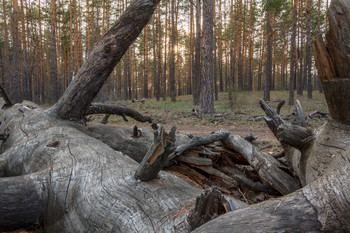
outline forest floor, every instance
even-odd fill
[[[222,128],[227,129],[239,135],[244,136],[250,133],[259,137],[258,140],[264,144],[271,144],[266,147],[273,151],[277,149],[279,144],[267,126],[263,118],[265,115],[259,104],[259,99],[263,96],[263,92],[234,92],[232,100],[229,102],[227,93],[219,93],[219,101],[215,101],[215,115],[209,115],[199,116],[194,114],[193,110],[198,110],[199,106],[192,105],[192,96],[188,95],[177,97],[176,102],[172,102],[168,97],[166,101],[151,99],[145,100],[144,103],[128,101],[122,101],[110,102],[107,104],[114,104],[131,108],[138,111],[144,115],[151,116],[154,122],[158,122],[162,124],[167,131],[174,125],[177,127],[177,131],[182,134],[190,133],[194,135],[207,135]],[[328,112],[324,95],[314,90],[312,99],[308,99],[305,92],[303,96],[295,96],[300,102],[306,115],[318,110]],[[285,91],[272,91],[270,104],[275,110],[280,101],[284,100],[286,101],[281,110],[281,116],[288,122],[295,107],[287,105],[289,92]],[[108,125],[132,126],[136,125],[140,128],[151,129],[149,123],[141,123],[129,118],[129,122],[125,122],[120,116],[110,116]],[[308,119],[309,127],[316,128],[323,123],[326,119]],[[92,120],[99,123],[102,119],[103,115],[93,115]]]

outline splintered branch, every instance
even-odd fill
[[[140,122],[147,122],[152,123],[152,121],[151,117],[142,115],[142,114],[135,110],[129,108],[118,106],[99,104],[94,104],[89,107],[86,113],[86,115],[99,114],[103,114],[118,115],[122,116],[125,121],[126,117],[127,116],[128,116]]]
[[[159,125],[158,126],[154,133],[154,141],[141,163],[138,168],[135,174],[135,179],[143,181],[148,181],[156,178],[159,172],[164,166],[169,156],[175,149],[175,136],[176,126],[172,127],[168,135],[165,131],[164,128]]]
[[[296,100],[296,103],[294,111],[294,118],[292,122],[293,124],[298,125],[304,127],[308,126],[307,125],[306,118],[303,111],[302,107],[299,100]]]
[[[262,109],[263,109],[267,116],[264,117],[265,120],[268,126],[275,136],[277,136],[278,128],[281,125],[286,123],[284,121],[277,112],[273,109],[262,99],[261,98],[259,102]]]

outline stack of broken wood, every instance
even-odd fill
[[[260,202],[273,196],[286,195],[300,188],[303,180],[298,169],[298,165],[289,160],[291,151],[289,145],[293,145],[301,150],[307,149],[308,142],[312,140],[314,133],[305,127],[307,123],[299,101],[297,101],[292,124],[287,124],[278,113],[283,104],[275,111],[261,99],[260,104],[266,115],[264,119],[270,129],[281,143],[284,151],[273,155],[262,152],[253,142],[257,138],[253,135],[248,135],[244,138],[224,129],[218,131],[206,136],[194,136],[188,133],[188,140],[183,139],[187,136],[175,134],[177,128],[173,127],[168,134],[159,123],[153,123],[152,119],[130,109],[117,109],[102,105],[93,105],[87,114],[93,114],[103,112],[108,109],[107,113],[120,115],[124,117],[128,116],[142,122],[150,122],[154,131],[154,139],[146,154],[142,154],[140,160],[134,159],[140,163],[139,167],[135,174],[135,178],[141,182],[156,179],[160,170],[164,169],[186,180],[193,185],[202,189],[207,189],[214,186],[224,194],[249,203]],[[145,136],[142,130],[134,127],[133,134],[129,135],[136,140],[141,140]],[[179,136],[179,141],[175,140]],[[133,158],[133,153],[129,156]]]
[[[299,180],[288,167],[278,159],[271,155],[260,151],[252,142],[256,137],[250,135],[245,138],[223,129],[206,136],[194,136],[188,133],[189,140],[185,143],[175,146],[174,127],[168,135],[160,124],[152,124],[155,130],[154,141],[140,165],[135,177],[141,181],[147,181],[155,178],[157,173],[163,168],[168,171],[186,180],[196,186],[203,189],[207,189],[212,186],[216,186],[222,193],[232,196],[248,203],[260,202],[272,196],[284,195],[293,192],[301,187]],[[268,119],[265,119],[269,125]]]

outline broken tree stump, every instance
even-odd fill
[[[175,135],[176,127],[172,127],[168,135],[165,131],[164,128],[159,125],[158,126],[154,133],[154,141],[141,163],[138,168],[135,174],[135,179],[143,181],[148,181],[156,178],[159,172],[164,166],[169,156],[175,149]]]
[[[220,215],[232,210],[229,205],[226,204],[226,200],[222,193],[214,186],[209,189],[204,191],[196,200],[195,209],[190,214],[188,218],[189,223],[192,230],[217,217]]]

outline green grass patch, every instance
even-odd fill
[[[219,93],[219,100],[215,102],[215,109],[216,113],[221,113],[223,117],[205,116],[199,118],[193,115],[192,110],[199,109],[199,106],[193,106],[192,95],[178,96],[175,102],[171,102],[170,97],[165,101],[162,100],[158,101],[154,98],[146,100],[145,103],[137,102],[133,103],[130,101],[117,101],[110,103],[132,108],[145,115],[149,115],[156,121],[177,125],[204,126],[241,124],[251,126],[265,124],[261,117],[265,115],[259,104],[259,99],[263,97],[263,91],[247,92],[239,92],[235,91],[232,96],[232,100],[228,100],[228,93]],[[308,99],[306,95],[302,96],[295,95],[295,99],[300,101],[305,114],[318,110],[327,112],[327,105],[323,94],[314,90],[312,99]],[[269,103],[275,110],[280,100],[285,100],[286,104],[281,108],[281,116],[284,117],[293,112],[294,106],[288,106],[289,91],[271,91],[271,100]],[[121,117],[116,116],[111,119],[111,123],[119,124],[124,123]],[[310,125],[316,127],[320,125],[324,121],[316,120],[309,120]],[[100,120],[104,116],[94,116],[95,120]],[[128,124],[137,124],[131,118]]]

